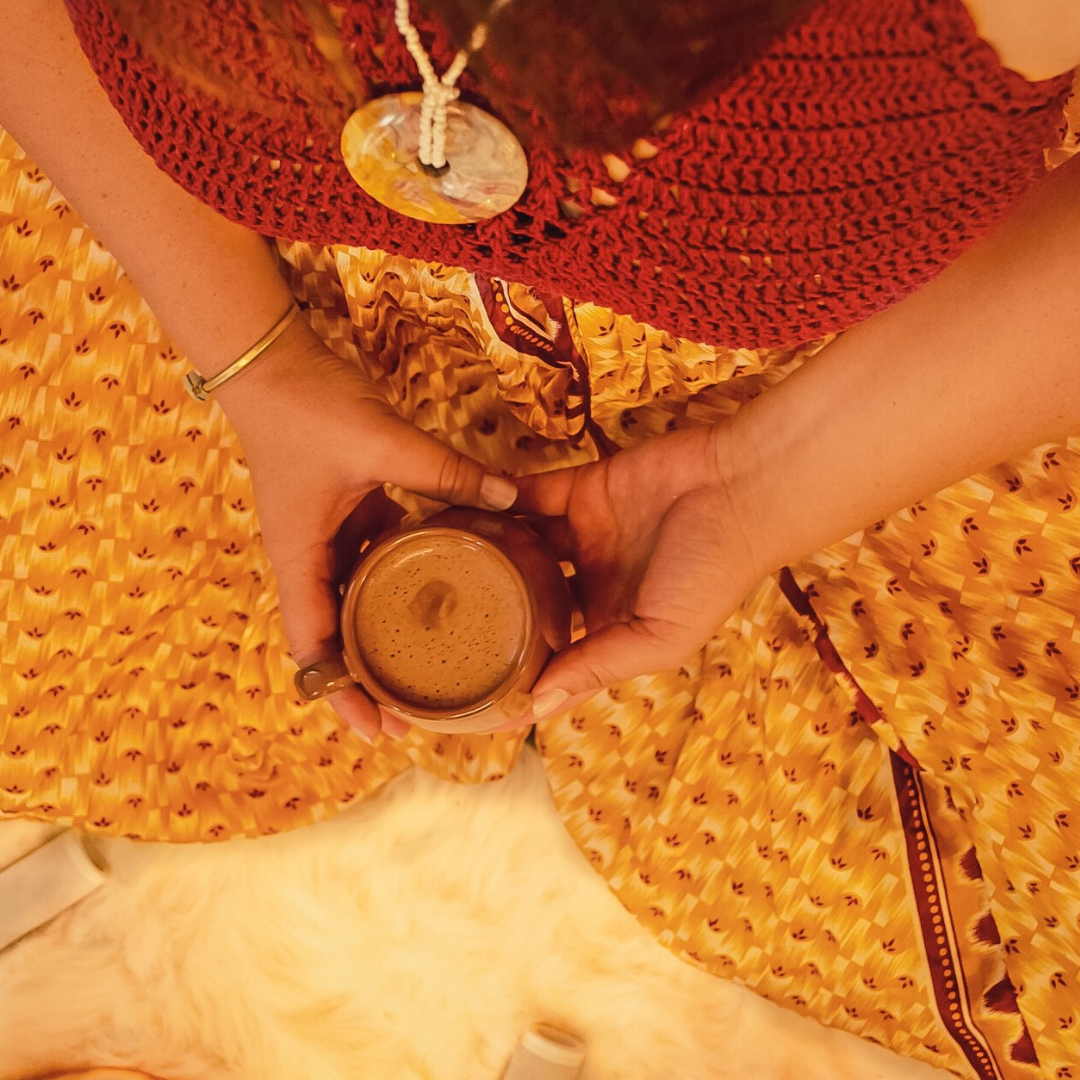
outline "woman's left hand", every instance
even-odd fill
[[[366,369],[333,355],[303,320],[297,320],[247,371],[215,392],[240,440],[251,475],[263,544],[275,572],[282,619],[292,655],[299,669],[328,660],[337,667],[341,657],[339,585],[346,581],[359,556],[362,540],[377,536],[392,524],[396,506],[381,493],[385,482],[430,499],[494,510],[505,509],[517,496],[514,484],[431,436],[395,413]],[[358,685],[348,685],[329,695],[328,702],[364,738],[371,739],[380,731],[400,735],[409,729],[405,721],[375,703]]]
[[[533,691],[533,716],[538,719],[575,698],[628,678],[679,666],[708,640],[750,589],[770,568],[762,559],[761,534],[724,468],[725,427],[700,427],[663,435],[600,462],[517,480],[520,493],[514,510],[531,510],[553,518],[544,530],[558,553],[576,564],[584,608],[587,636],[552,659]]]

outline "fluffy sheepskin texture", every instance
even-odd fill
[[[580,1033],[588,1045],[582,1080],[752,1077],[758,1080],[929,1080],[946,1075],[775,1007],[743,988],[700,972],[667,953],[616,901],[563,832],[536,757],[529,753],[511,776],[498,784],[462,788],[414,771],[399,778],[378,796],[324,824],[287,835],[206,846],[167,846],[112,840],[100,845],[113,868],[108,884],[88,899],[0,955],[0,1080],[21,1080],[71,1066],[136,1066],[170,1080],[497,1080],[522,1031],[536,1020],[549,1020]],[[0,866],[6,842],[26,841],[25,822],[0,825]]]

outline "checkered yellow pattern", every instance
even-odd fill
[[[1074,522],[1080,447],[1070,442],[964,482],[793,568],[852,674],[884,716],[871,725],[857,714],[851,688],[820,663],[811,623],[793,610],[774,581],[764,582],[685,669],[626,682],[542,726],[539,739],[558,807],[580,848],[628,907],[675,952],[787,1005],[968,1077],[979,1075],[963,1039],[988,1047],[1003,1078],[1066,1078],[1075,1060],[1076,988],[1080,980],[1080,722],[1080,530]],[[297,702],[242,452],[218,408],[193,402],[180,389],[185,365],[121,271],[54,188],[5,134],[0,150],[0,810],[111,834],[189,842],[270,833],[318,821],[415,764],[464,783],[498,779],[513,765],[521,737],[413,735],[367,748],[325,707]],[[370,366],[400,413],[468,454],[514,473],[572,464],[680,425],[719,419],[802,363],[822,344],[777,354],[694,345],[584,303],[565,303],[561,316],[588,371],[589,415],[575,428],[547,406],[575,391],[572,371],[516,351],[493,327],[476,281],[463,271],[355,249],[281,243],[283,266],[317,330],[338,354]],[[892,750],[904,746],[918,761],[923,836],[932,836],[935,903],[919,908],[922,848],[912,847]],[[946,927],[963,986],[947,986],[927,927]],[[962,1001],[967,1035],[957,1036],[943,1018]]]

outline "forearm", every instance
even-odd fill
[[[0,121],[78,210],[136,284],[144,298],[194,365],[207,376],[216,373],[258,339],[285,310],[291,299],[266,240],[218,215],[170,180],[145,153],[116,114],[78,44],[61,0],[21,0],[0,5]]]
[[[1042,183],[1004,224],[921,291],[841,336],[790,378],[746,407],[718,442],[722,469],[739,473],[731,483],[753,501],[747,512],[772,525],[771,549],[762,553],[762,569],[769,570],[836,540],[955,481],[1021,451],[1080,429],[1080,161],[1076,158]],[[726,458],[733,446],[741,447],[738,460]]]

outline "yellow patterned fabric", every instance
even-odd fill
[[[1080,684],[1080,439],[1042,448],[927,499],[806,562],[797,570],[800,580],[815,583],[817,612],[829,623],[832,640],[881,716],[873,725],[879,740],[894,748],[903,747],[920,765],[970,839],[989,906],[977,914],[994,922],[967,925],[972,945],[1001,939],[1007,959],[1007,974],[1040,1060],[1065,1070],[1080,1059]]]
[[[629,681],[542,725],[537,738],[567,830],[625,904],[674,952],[788,1006],[969,1078],[1064,1080],[1074,1074],[1080,969],[1080,529],[1074,521],[1080,447],[1070,442],[964,482],[762,583],[685,669]],[[522,736],[438,737],[422,732],[367,748],[324,706],[297,703],[243,455],[220,411],[181,392],[184,364],[116,264],[42,175],[4,135],[0,157],[0,812],[140,838],[194,842],[270,833],[318,821],[414,764],[465,783],[499,779],[513,764]],[[694,345],[591,305],[376,252],[280,243],[283,267],[315,328],[338,354],[372,367],[400,414],[477,458],[517,473],[579,463],[671,428],[725,416],[812,356],[822,343],[779,354]]]
[[[5,134],[0,144],[0,432],[0,629],[0,736],[3,752],[2,809],[93,830],[151,839],[200,840],[269,833],[321,820],[355,798],[369,793],[417,759],[444,776],[469,781],[498,778],[510,767],[523,736],[432,737],[416,732],[400,744],[386,740],[374,752],[339,723],[328,705],[303,706],[295,699],[273,579],[259,536],[249,478],[237,441],[218,408],[191,401],[180,385],[186,366],[125,276],[53,187]]]

